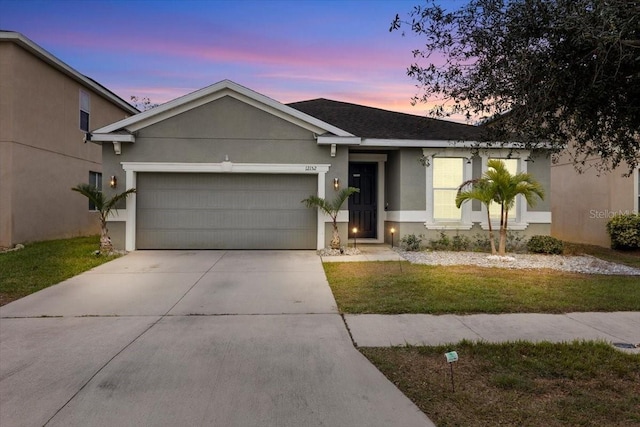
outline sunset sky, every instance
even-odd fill
[[[321,97],[421,115],[427,111],[426,105],[410,106],[410,99],[416,92],[415,84],[406,74],[406,69],[413,61],[412,50],[421,47],[420,39],[412,34],[390,33],[388,28],[396,13],[405,17],[420,0],[285,1],[213,0],[188,1],[24,0],[1,0],[0,29],[18,31],[80,72],[96,80],[126,100],[132,95],[150,98],[153,103],[161,103],[225,79],[229,79],[284,103]]]

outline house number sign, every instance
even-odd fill
[[[305,171],[316,171],[317,169],[317,167],[312,165],[308,165],[305,167]]]

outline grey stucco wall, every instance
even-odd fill
[[[532,156],[533,162],[527,162],[527,172],[533,176],[542,186],[546,195],[543,200],[538,199],[535,205],[527,209],[530,211],[540,211],[542,212],[551,211],[551,201],[550,203],[551,195],[551,158],[543,153]]]
[[[227,96],[137,131],[135,143],[122,143],[122,155],[116,155],[111,144],[103,143],[103,174],[105,178],[105,192],[111,194],[115,192],[106,185],[109,176],[116,175],[119,183],[117,191],[121,191],[125,188],[125,174],[120,162],[168,162],[221,163],[227,155],[232,163],[305,164],[331,164],[326,177],[326,196],[331,197],[333,193],[332,181],[334,177],[340,178],[341,182],[346,182],[348,174],[348,153],[346,149],[338,149],[336,157],[330,157],[330,146],[318,146],[312,132],[259,109]]]
[[[478,237],[488,237],[488,231],[481,228],[477,223],[469,230],[426,230],[424,223],[410,222],[401,223],[388,221],[385,224],[386,235],[385,236],[385,243],[390,244],[390,235],[388,231],[393,226],[396,231],[394,237],[394,246],[400,246],[400,239],[405,236],[412,234],[418,236],[422,236],[422,246],[428,246],[430,240],[436,240],[440,238],[441,231],[443,231],[447,236],[452,237],[456,235],[465,236],[469,238],[472,242]],[[527,240],[535,235],[549,235],[551,226],[548,224],[531,224],[524,230],[509,230],[508,232],[523,239],[523,241]],[[496,240],[499,235],[499,230],[494,230]]]
[[[339,178],[342,183],[348,182],[348,149],[339,146],[335,157],[331,157],[329,146],[318,146],[313,132],[231,97],[227,96],[136,131],[136,143],[122,143],[122,153],[116,156],[111,143],[103,143],[103,189],[108,196],[125,190],[127,183],[121,162],[221,163],[227,157],[233,163],[287,164],[329,164],[330,168],[326,175],[325,195],[328,200],[334,197],[333,178]],[[110,222],[109,227],[114,230],[116,248],[124,247],[124,228],[120,229],[122,223]],[[118,176],[118,187],[114,190],[109,187],[108,182],[111,175]],[[126,208],[125,203],[118,208]]]
[[[399,211],[424,210],[426,207],[426,168],[418,161],[422,153],[421,149],[403,149],[388,152],[385,175],[385,199],[388,204],[387,210],[392,211]]]

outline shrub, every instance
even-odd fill
[[[422,235],[418,236],[414,234],[409,234],[402,237],[400,241],[401,246],[403,250],[410,251],[418,251],[421,249]]]
[[[527,241],[524,236],[517,232],[508,231],[507,236],[506,246],[506,250],[512,252],[516,252],[524,250],[527,246]]]
[[[447,250],[449,249],[451,245],[451,241],[449,237],[442,231],[440,233],[440,238],[438,239],[430,239],[429,243],[432,249],[437,250]]]
[[[551,236],[541,235],[538,235],[531,237],[527,244],[527,248],[529,252],[535,253],[550,254],[560,254],[563,252],[564,246],[562,241]]]
[[[615,249],[631,250],[636,249],[640,249],[640,214],[625,214],[623,215],[616,215],[607,222],[607,231],[611,238],[611,247]]]
[[[471,240],[466,236],[462,236],[458,234],[456,234],[451,240],[451,249],[455,251],[468,251],[471,244]]]

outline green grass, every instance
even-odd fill
[[[467,266],[432,266],[411,264],[407,262],[368,262],[364,263],[324,263],[324,269],[341,313],[378,313],[382,314],[415,313],[443,314],[448,313],[466,314],[473,313],[515,313],[519,312],[560,313],[578,311],[640,311],[640,289],[638,277],[572,274],[548,270],[516,270]]]
[[[557,344],[544,343],[536,344],[522,342],[502,344],[492,344],[463,342],[453,346],[429,347],[363,348],[359,349],[380,371],[402,391],[438,426],[496,426],[500,425],[555,426],[587,425],[592,426],[640,426],[640,355],[625,354],[604,343],[588,342]],[[450,368],[445,360],[444,353],[454,349],[459,353],[459,361],[454,364],[455,393],[452,390]]]
[[[93,253],[99,248],[99,236],[90,236],[67,239],[38,242],[25,245],[24,249],[10,252],[0,253],[0,306],[55,284],[116,258],[118,256],[97,256]]]

